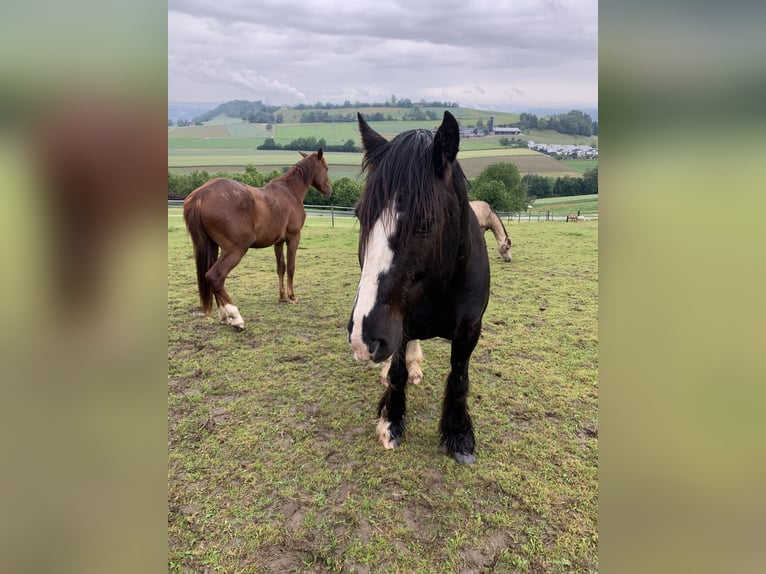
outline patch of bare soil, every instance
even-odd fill
[[[499,530],[487,537],[481,547],[470,547],[462,549],[460,553],[466,565],[464,569],[460,569],[462,574],[478,574],[492,570],[500,557],[502,551],[512,546],[513,542],[508,534]]]

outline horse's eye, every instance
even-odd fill
[[[426,219],[428,220],[423,220],[420,224],[416,229],[416,233],[420,235],[427,235],[431,233],[433,229],[433,219]]]

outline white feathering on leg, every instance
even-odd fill
[[[396,447],[391,441],[391,433],[390,429],[391,425],[390,421],[386,420],[385,418],[381,417],[378,421],[376,429],[378,436],[379,440],[382,442],[385,449],[392,449]]]

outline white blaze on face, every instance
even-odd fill
[[[389,245],[389,240],[395,232],[396,214],[391,207],[385,209],[370,231],[362,264],[362,270],[352,314],[353,326],[350,336],[350,342],[356,359],[365,361],[370,360],[371,356],[369,351],[362,339],[362,327],[364,318],[372,311],[377,297],[380,275],[386,272],[390,269],[394,254]]]

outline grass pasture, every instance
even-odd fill
[[[532,211],[549,211],[553,214],[560,215],[577,213],[578,209],[584,214],[593,214],[598,213],[598,194],[588,195],[560,197],[543,198],[535,200]]]
[[[332,228],[328,217],[309,217],[304,228],[295,281],[298,304],[279,304],[273,249],[252,250],[230,276],[227,286],[246,321],[243,333],[194,312],[198,305],[191,245],[178,209],[168,209],[168,498],[169,572],[574,572],[597,571],[597,483],[598,451],[597,388],[597,223],[506,223],[514,247],[512,263],[502,263],[491,234],[486,234],[492,269],[491,295],[481,339],[472,357],[469,405],[477,433],[477,464],[460,467],[439,449],[437,432],[441,398],[449,363],[449,343],[437,339],[423,342],[425,381],[408,392],[408,427],[403,446],[386,452],[374,436],[375,407],[382,391],[377,372],[354,361],[347,342],[346,327],[358,280],[356,220],[337,218]]]

